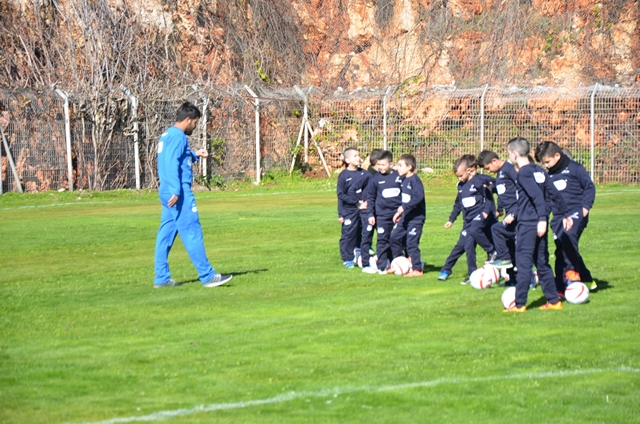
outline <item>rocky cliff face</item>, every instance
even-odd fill
[[[639,1],[627,0],[247,0],[243,1],[199,0],[57,0],[8,0],[0,4],[0,23],[8,30],[0,35],[0,83],[11,85],[73,84],[85,78],[87,83],[104,82],[159,80],[180,78],[226,85],[242,82],[275,85],[306,85],[350,89],[398,84],[455,85],[463,87],[486,85],[555,85],[574,86],[596,82],[632,85],[640,72]]]

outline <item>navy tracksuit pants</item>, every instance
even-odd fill
[[[391,235],[394,225],[392,218],[392,216],[386,217],[377,216],[376,219],[377,243],[376,247],[377,263],[378,270],[385,270],[389,267],[392,260],[396,257],[402,255],[402,250],[398,251],[392,250],[391,239]]]
[[[537,232],[537,222],[518,222],[516,229],[516,260],[518,264],[519,271],[516,275],[517,280],[516,289],[516,306],[519,307],[526,305],[531,278],[530,270],[536,266],[539,279],[542,290],[547,300],[551,303],[557,303],[559,299],[553,272],[549,264],[548,241],[548,230],[543,237],[538,237]]]
[[[372,245],[373,237],[374,233],[375,225],[369,224],[367,215],[361,213],[361,228],[362,226],[360,249],[361,249],[362,267],[366,267],[370,265],[370,255],[369,251]]]
[[[411,258],[413,270],[422,271],[421,253],[419,247],[420,240],[422,233],[425,218],[424,216],[410,217],[407,219],[403,216],[394,229],[391,236],[392,252],[400,252],[404,251],[406,246],[406,253]]]
[[[497,222],[491,227],[492,237],[497,259],[510,259],[515,268],[516,267],[515,252],[515,241],[517,220],[515,220],[510,224],[505,224],[503,221]],[[510,278],[510,282],[516,283],[514,267],[506,269]]]
[[[491,224],[495,223],[495,217],[490,215],[486,219],[480,214],[472,220],[465,223],[461,232],[457,243],[454,247],[441,270],[451,273],[453,267],[462,254],[466,253],[468,271],[469,275],[477,269],[476,251],[475,250],[477,243],[488,253],[493,253],[495,247],[489,237]]]
[[[551,223],[551,227],[554,233],[554,240],[556,248],[555,253],[556,258],[555,265],[555,279],[557,290],[564,293],[567,283],[565,274],[567,270],[573,270],[579,273],[582,281],[591,282],[593,278],[589,270],[586,266],[579,252],[579,241],[582,234],[588,223],[588,216],[584,217],[582,211],[572,214],[573,226],[569,232],[564,230],[561,218],[554,218]]]
[[[343,262],[352,261],[354,260],[354,250],[358,245],[359,236],[361,232],[360,210],[352,210],[344,211],[341,236],[339,243],[341,256]]]

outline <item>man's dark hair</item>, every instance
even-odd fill
[[[453,169],[453,170],[455,174],[462,165],[464,165],[466,169],[467,168],[473,168],[477,167],[475,155],[465,154],[459,158],[454,162]]]
[[[342,156],[343,166],[348,166],[346,159],[348,155],[348,153],[355,152],[359,151],[354,147],[348,147],[343,151]]]
[[[192,103],[187,101],[181,105],[176,114],[176,122],[181,122],[188,118],[194,119],[199,118],[202,116],[200,111],[197,106]]]
[[[373,166],[375,166],[377,162],[380,157],[381,152],[383,152],[383,150],[381,149],[373,149],[370,153],[369,157],[370,163]]]
[[[478,166],[483,168],[486,165],[488,165],[495,159],[499,160],[500,159],[498,155],[494,152],[489,150],[484,150],[478,154],[477,158],[477,162]]]
[[[393,155],[390,151],[386,150],[382,150],[379,155],[379,156],[376,161],[376,162],[382,160],[386,160],[391,163],[392,161],[393,163]]]
[[[410,154],[404,154],[398,158],[398,162],[403,161],[406,165],[410,167],[410,172],[415,172],[416,170],[416,160],[414,156]]]
[[[536,147],[535,152],[535,158],[537,162],[541,162],[546,157],[550,157],[548,158],[554,157],[556,153],[562,154],[562,148],[554,142],[542,142]]]

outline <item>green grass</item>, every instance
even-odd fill
[[[421,246],[429,269],[424,278],[369,275],[342,267],[338,251],[339,228],[332,182],[197,193],[208,256],[219,272],[236,274],[229,284],[215,289],[203,289],[181,243],[177,241],[170,258],[174,279],[184,283],[182,287],[153,290],[153,251],[160,210],[155,192],[7,194],[0,201],[0,423],[77,423],[149,415],[159,411],[186,410],[165,422],[179,423],[382,422],[608,422],[640,422],[640,319],[637,311],[640,292],[639,255],[640,190],[635,187],[601,187],[581,246],[584,257],[601,286],[586,305],[566,305],[562,312],[529,311],[525,314],[502,314],[501,289],[478,291],[459,285],[467,267],[462,257],[448,282],[436,281],[437,273],[458,237],[460,222],[447,231],[443,227],[453,202],[454,186],[427,186],[427,220]],[[530,292],[529,306],[542,304],[541,290]],[[211,410],[191,411],[199,405]]]

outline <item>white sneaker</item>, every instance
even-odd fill
[[[232,279],[232,275],[228,274],[225,275],[221,274],[216,274],[212,279],[205,283],[203,283],[204,288],[205,287],[216,287],[224,284],[230,280]]]
[[[379,271],[377,269],[370,266],[366,267],[365,266],[362,270],[363,273],[371,274],[375,274]]]

